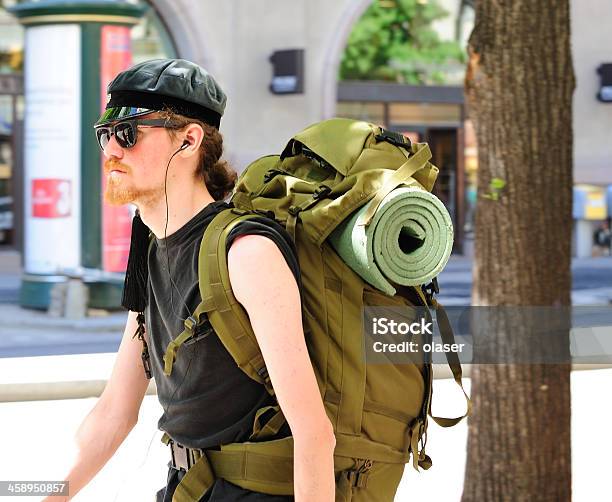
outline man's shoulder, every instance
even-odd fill
[[[279,245],[294,247],[293,241],[283,226],[276,220],[266,216],[260,216],[258,215],[246,220],[239,222],[231,231],[228,235],[228,248],[239,237],[250,235],[264,237],[274,242]]]

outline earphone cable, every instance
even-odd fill
[[[167,189],[167,181],[169,166],[175,155],[176,155],[184,148],[181,148],[173,153],[169,160],[166,168],[164,184],[164,190],[166,209],[166,219],[164,231],[164,243],[166,252],[167,270],[171,284],[170,293],[170,303],[172,312],[175,316],[184,321],[181,316],[177,314],[174,308],[172,288],[175,288],[185,307],[190,317],[194,316],[193,314],[184,300],[181,296],[178,288],[173,280],[170,265],[167,237],[167,231],[169,219],[169,209]],[[168,402],[168,407],[163,407],[165,415],[167,414],[171,407],[173,399],[180,387],[182,386],[189,371],[194,354],[196,351],[196,346],[194,346],[188,365],[179,385],[176,386]]]
[[[175,289],[179,297],[182,301],[190,318],[193,314],[186,303],[182,298],[180,294],[180,291],[173,279],[171,269],[169,257],[169,244],[167,240],[167,231],[169,220],[169,209],[167,189],[167,182],[169,167],[171,162],[176,154],[177,154],[182,150],[180,149],[175,151],[169,160],[166,167],[164,183],[164,190],[166,210],[166,218],[164,232],[164,245],[166,253],[167,270],[169,279],[171,284],[170,293],[170,303],[172,312],[175,316],[180,318],[184,321],[174,308],[173,299],[173,289]]]

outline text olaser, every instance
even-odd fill
[[[383,317],[381,318],[373,318],[373,335],[384,335],[388,334],[397,335],[403,335],[410,334],[414,335],[423,334],[428,334],[433,335],[432,326],[432,322],[426,322],[425,318],[421,318],[419,322],[408,323],[404,322],[399,322]]]
[[[384,343],[382,342],[375,342],[373,345],[374,352],[381,353],[416,353],[420,352],[429,353],[455,352],[456,353],[462,352],[465,346],[465,343],[455,343],[451,344],[445,343],[424,343],[421,348],[418,343],[414,342]]]

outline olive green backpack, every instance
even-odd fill
[[[196,322],[204,312],[222,342],[244,373],[274,393],[263,359],[247,315],[232,293],[227,266],[226,239],[234,226],[250,218],[269,215],[285,226],[296,245],[302,280],[303,324],[308,348],[326,410],[335,430],[336,501],[392,501],[410,455],[414,467],[428,469],[432,462],[424,452],[432,392],[432,368],[430,363],[398,364],[365,364],[362,318],[364,306],[428,306],[436,309],[436,317],[444,343],[454,342],[447,318],[430,291],[420,287],[399,287],[393,298],[373,288],[344,263],[325,240],[340,222],[372,199],[375,207],[392,189],[407,183],[431,191],[439,170],[429,162],[431,155],[427,144],[412,144],[404,137],[371,124],[345,119],[331,119],[311,126],[293,137],[281,155],[266,156],[250,164],[239,179],[232,198],[234,208],[221,211],[208,226],[202,239],[199,257],[201,302],[192,319],[185,322],[185,329],[169,346],[164,358],[166,374],[170,374],[179,346],[192,335]],[[285,422],[279,406],[258,410],[249,442],[223,445],[220,450],[208,450],[187,473],[174,494],[174,502],[197,501],[217,477],[244,488],[269,494],[284,495],[293,494],[293,438],[273,439]],[[461,387],[461,369],[456,353],[447,354],[455,380]],[[450,419],[431,417],[444,428],[458,423],[463,417]]]

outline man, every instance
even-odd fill
[[[255,412],[275,399],[241,371],[215,335],[197,338],[179,351],[171,376],[163,375],[163,355],[168,343],[182,331],[183,323],[199,303],[197,255],[205,227],[220,210],[231,206],[223,201],[234,185],[235,173],[219,160],[222,153],[222,140],[218,130],[227,98],[213,77],[194,63],[179,59],[146,61],[121,73],[109,84],[107,109],[96,125],[96,134],[105,157],[106,199],[111,204],[135,203],[140,214],[135,219],[124,297],[132,307],[108,385],[77,433],[78,456],[67,477],[72,497],[95,476],[123,441],[138,420],[138,413],[148,382],[141,357],[143,344],[133,335],[146,318],[141,334],[150,357],[150,367],[164,411],[158,425],[172,440],[173,447],[213,448],[222,444],[249,440]],[[233,293],[248,313],[280,405],[290,429],[278,434],[294,436],[294,489],[296,501],[334,501],[333,453],[335,441],[331,424],[326,416],[306,347],[302,326],[297,264],[290,241],[282,228],[270,220],[270,224],[245,224],[230,237],[228,266]],[[217,478],[201,500],[211,501],[232,500],[256,501],[293,499],[254,493]],[[169,501],[185,471],[171,459],[166,487],[157,493],[157,501]],[[150,247],[147,236],[149,228],[155,237]],[[137,315],[145,303],[144,318]],[[143,269],[149,280],[142,282]]]

